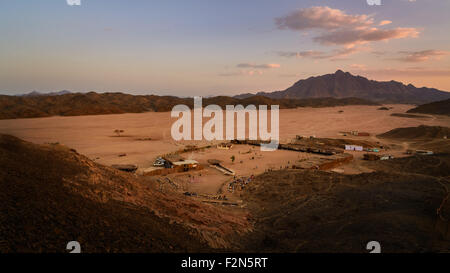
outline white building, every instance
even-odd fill
[[[363,151],[363,147],[362,146],[354,145],[345,145],[345,150],[352,151]]]

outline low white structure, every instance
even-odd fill
[[[362,146],[354,145],[345,145],[345,150],[352,151],[363,151],[363,147]]]
[[[394,159],[394,156],[390,155],[384,155],[380,157],[380,160],[387,160]]]

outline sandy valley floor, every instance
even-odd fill
[[[47,143],[60,143],[75,149],[79,152],[104,165],[119,164],[137,164],[141,169],[150,167],[157,156],[180,150],[186,145],[202,145],[215,144],[205,141],[174,141],[171,137],[170,130],[175,118],[171,118],[170,112],[110,115],[40,118],[9,120],[0,120],[0,133],[10,134],[31,142],[40,144]],[[450,117],[438,116],[430,116],[426,118],[408,118],[391,116],[392,113],[403,113],[414,106],[408,105],[388,105],[394,108],[388,111],[377,110],[380,106],[350,106],[340,107],[284,109],[280,111],[280,142],[288,142],[297,135],[336,138],[342,138],[338,132],[356,130],[370,132],[372,137],[361,138],[368,140],[377,140],[374,135],[386,132],[394,128],[418,126],[422,124],[429,125],[450,126]],[[236,171],[238,175],[246,176],[260,174],[267,168],[278,169],[303,157],[309,157],[314,155],[287,151],[267,152],[261,152],[258,148],[245,145],[240,145],[229,150],[210,149],[206,152],[199,152],[183,154],[189,159],[194,159],[205,165],[210,158],[221,159],[226,166]],[[202,176],[196,175],[192,178],[184,176],[179,176],[178,181],[186,180],[189,190],[195,191],[199,190],[207,194],[213,194],[226,182],[230,179],[211,169],[205,169]],[[363,171],[350,166],[341,169],[347,173]],[[119,138],[113,131],[117,129],[124,130]],[[233,164],[230,159],[233,154],[237,158]]]

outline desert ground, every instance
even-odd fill
[[[182,244],[171,246],[161,245],[161,250],[200,249],[237,249],[245,251],[365,252],[364,243],[377,237],[384,242],[388,252],[450,251],[448,240],[448,221],[440,235],[436,235],[436,208],[446,206],[442,213],[448,218],[448,203],[443,201],[448,194],[448,163],[449,139],[441,136],[428,140],[377,137],[395,128],[414,127],[422,125],[450,127],[450,117],[436,115],[392,116],[393,113],[405,113],[413,105],[386,105],[390,110],[379,110],[380,106],[354,106],[319,108],[303,108],[280,110],[280,142],[289,145],[317,145],[325,147],[342,147],[342,143],[358,143],[384,147],[378,154],[392,154],[396,159],[384,161],[366,161],[362,159],[366,152],[346,151],[341,155],[352,155],[352,160],[326,170],[297,168],[297,164],[321,161],[332,156],[316,153],[282,149],[272,152],[262,152],[258,146],[246,144],[235,144],[229,149],[220,149],[215,145],[224,141],[173,141],[170,132],[171,126],[176,119],[169,116],[171,112],[0,120],[0,133],[11,135],[36,144],[46,144],[39,148],[4,136],[3,175],[11,177],[10,185],[28,179],[39,180],[43,186],[48,187],[48,175],[35,176],[36,170],[46,170],[54,176],[52,186],[59,187],[69,181],[77,181],[88,188],[87,194],[102,204],[109,198],[95,187],[112,186],[112,199],[139,205],[143,204],[159,215],[163,211],[171,220],[198,231],[205,245]],[[152,176],[142,176],[145,170],[151,167],[156,158],[172,152],[183,158],[197,160],[203,169]],[[88,237],[92,251],[136,251],[135,242],[113,249]],[[104,167],[114,164],[134,164],[139,167],[134,175]],[[438,154],[430,156],[412,156],[405,153],[408,149],[432,149]],[[226,175],[210,165],[210,159],[220,161],[223,166],[234,171],[236,175]],[[370,133],[370,136],[355,136],[341,132],[356,131]],[[13,194],[5,197],[14,208],[17,197]],[[142,219],[131,219],[137,222],[148,221],[147,212],[142,212]],[[115,185],[128,181],[124,191]],[[66,166],[83,170],[83,176]],[[195,145],[198,149],[182,151]],[[305,136],[300,141],[295,139],[297,135]],[[111,219],[118,218],[114,212],[110,214]],[[251,178],[249,184],[238,184]],[[16,172],[17,176],[10,176],[10,171]],[[191,206],[197,208],[189,215]],[[114,130],[124,130],[119,135]],[[47,198],[53,198],[54,194],[49,194]]]
[[[104,165],[121,164],[136,164],[139,168],[143,169],[151,166],[157,156],[177,151],[188,145],[204,146],[217,144],[222,141],[174,141],[171,136],[170,129],[176,118],[171,118],[170,112],[148,112],[150,113],[42,118],[5,120],[0,120],[0,133],[13,135],[36,144],[59,143],[75,149],[80,153]],[[438,126],[449,126],[450,118],[445,116],[422,116],[426,118],[412,118],[391,116],[392,113],[403,113],[412,108],[412,105],[386,105],[391,110],[387,111],[377,110],[380,106],[349,106],[337,107],[284,109],[280,110],[280,123],[279,127],[281,143],[289,143],[296,135],[311,136],[322,138],[342,138],[339,132],[357,130],[371,133],[371,137],[355,137],[359,139],[365,139],[376,140],[375,135],[383,133],[395,128],[423,125]],[[215,158],[231,164],[230,156],[235,155],[236,160],[232,168],[246,176],[253,168],[257,172],[261,172],[268,168],[276,168],[300,157],[295,153],[280,151],[276,153],[255,151],[258,158],[257,164],[250,164],[246,159],[244,166],[238,166],[242,159],[238,154],[248,152],[249,146],[237,150],[212,152],[211,156],[206,156],[202,153],[192,153],[187,155],[188,159],[203,161],[207,158]],[[117,129],[123,130],[120,136],[113,132]]]
[[[223,141],[174,141],[171,136],[171,127],[176,118],[171,118],[170,112],[147,112],[149,113],[63,117],[4,120],[0,120],[0,132],[12,135],[37,144],[58,143],[69,147],[103,165],[122,164],[136,164],[142,170],[151,167],[156,157],[182,149],[187,145],[203,146],[216,144]],[[403,113],[415,106],[412,105],[386,105],[390,110],[386,111],[378,110],[379,106],[349,106],[337,107],[284,109],[280,110],[280,143],[289,143],[296,135],[313,136],[320,138],[353,138],[361,140],[378,141],[376,135],[401,127],[411,127],[420,125],[441,126],[450,126],[450,117],[442,116],[421,116],[417,118],[390,116],[394,113]],[[279,169],[293,164],[299,160],[318,156],[317,155],[289,151],[261,152],[257,146],[240,145],[228,150],[220,150],[214,148],[186,153],[182,155],[187,159],[197,160],[200,164],[207,165],[207,159],[219,159],[226,167],[235,171],[237,176],[245,176],[258,175],[269,169]],[[188,175],[184,174],[169,175],[183,185],[184,190],[207,194],[214,194],[220,191],[230,178],[213,169],[206,168]],[[371,171],[360,164],[352,163],[336,169],[337,172],[352,174]],[[397,157],[401,156],[408,147],[408,143],[396,143],[397,149],[392,149],[389,153]],[[339,132],[356,130],[371,133],[369,137],[342,136]],[[362,152],[350,152],[357,159],[362,159]],[[117,129],[124,131],[118,135],[113,132]],[[235,156],[235,162],[230,161],[231,156]]]
[[[170,129],[176,118],[171,118],[170,112],[147,112],[149,113],[61,117],[22,119],[0,120],[0,133],[10,134],[31,142],[41,144],[58,142],[73,148],[81,153],[106,165],[117,163],[129,162],[144,166],[153,162],[155,156],[180,149],[181,145],[207,144],[207,141],[175,141],[171,138]],[[284,109],[280,110],[280,141],[285,142],[298,135],[337,138],[340,131],[358,130],[368,132],[373,135],[380,134],[395,128],[417,126],[422,124],[429,125],[449,126],[450,118],[443,116],[430,116],[430,118],[406,118],[391,116],[392,113],[402,113],[414,107],[413,105],[386,105],[392,110],[386,111],[377,110],[380,106],[349,106],[337,107]],[[120,138],[113,132],[117,129],[124,130]],[[117,158],[120,153],[127,153],[126,158]]]

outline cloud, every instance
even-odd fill
[[[307,51],[301,51],[297,52],[291,51],[278,51],[277,53],[279,56],[286,57],[307,58],[320,59],[324,58],[328,58],[327,54],[325,52],[313,50],[309,50]]]
[[[367,66],[363,64],[351,64],[350,67],[351,69],[362,70],[366,70],[367,68]]]
[[[229,77],[230,76],[251,76],[262,75],[263,73],[262,71],[258,70],[243,70],[235,72],[223,73],[219,74],[219,76]]]
[[[362,51],[367,49],[360,47],[349,47],[347,48],[343,48],[334,50],[331,58],[334,59],[343,57]]]
[[[257,75],[262,75],[263,73],[262,71],[256,70],[250,70],[248,71],[244,71],[240,72],[244,75],[248,75],[250,76]]]
[[[408,51],[403,51],[399,53],[406,55],[400,58],[397,58],[397,60],[407,62],[424,62],[430,60],[438,60],[443,57],[443,56],[450,55],[450,51],[432,50],[425,50],[421,51],[412,52]]]
[[[342,48],[333,50],[329,52],[318,51],[312,50],[295,52],[293,51],[278,51],[277,53],[279,56],[286,57],[304,58],[319,59],[330,59],[335,60],[361,51],[365,49],[364,48],[358,47],[353,47],[349,48]]]
[[[382,56],[387,54],[389,52],[385,51],[371,51],[370,53],[375,55],[378,56]]]
[[[239,68],[249,68],[262,69],[266,69],[279,68],[280,66],[280,64],[257,64],[245,63],[241,63],[236,66]]]
[[[314,7],[301,9],[282,17],[275,18],[275,23],[279,29],[285,29],[302,32],[312,30],[318,35],[313,36],[313,41],[324,45],[333,46],[343,46],[348,49],[357,45],[380,41],[387,41],[393,39],[410,38],[418,37],[419,33],[418,29],[401,27],[395,28],[385,28],[381,29],[377,27],[393,23],[389,20],[383,20],[376,26],[372,17],[365,14],[351,15],[341,10],[332,8],[325,6],[316,6]],[[323,56],[317,55],[308,55],[305,57],[313,57],[320,58]]]
[[[380,26],[382,26],[387,25],[392,23],[392,21],[388,20],[384,20],[380,22],[379,25]]]
[[[245,63],[241,63],[236,65],[236,67],[241,68],[243,68],[241,70],[218,74],[220,76],[253,76],[262,75],[264,74],[263,70],[279,68],[282,66],[279,64],[272,63],[266,64],[259,64]]]
[[[376,28],[363,28],[361,29],[346,29],[325,33],[321,35],[314,38],[314,41],[326,45],[344,45],[350,47],[360,44],[377,41],[382,41],[386,40],[403,38],[410,37],[417,37],[419,33],[415,28],[399,28],[384,30]]]
[[[276,25],[281,29],[301,30],[314,29],[328,29],[328,30],[351,26],[368,26],[373,24],[373,19],[366,15],[349,15],[340,10],[327,7],[316,6],[314,7],[306,8],[295,11],[286,16],[275,18]]]

